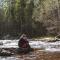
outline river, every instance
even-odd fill
[[[32,49],[33,48],[36,49],[34,48],[39,49],[36,53],[36,51],[32,52],[29,53],[25,55],[20,55],[12,56],[4,57],[6,56],[2,57],[4,56],[0,56],[0,60],[36,60],[37,54],[38,52],[39,54],[39,51],[42,51],[50,53],[60,52],[60,41],[53,42],[41,41],[35,40],[37,41],[29,41],[29,43]],[[0,48],[18,48],[18,40],[0,40]],[[42,53],[40,53],[40,54],[41,54]]]

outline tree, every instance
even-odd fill
[[[44,27],[44,23],[38,21],[34,21],[33,24],[33,36],[37,37],[40,36],[45,36],[47,34],[47,30],[45,26]]]
[[[30,35],[32,35],[32,29],[33,31],[32,27],[33,19],[32,19],[34,8],[34,0],[31,0],[29,4],[25,7],[27,7],[25,10],[25,18],[26,22],[25,25],[26,29],[25,27],[25,32]]]

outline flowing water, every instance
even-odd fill
[[[31,48],[38,49],[39,49],[39,50],[32,52],[29,53],[25,55],[19,55],[4,57],[6,56],[2,57],[4,56],[0,56],[0,60],[37,60],[37,56],[39,59],[38,55],[41,54],[43,56],[45,56],[47,53],[44,55],[42,51],[50,53],[56,52],[59,52],[60,54],[60,41],[53,42],[41,41],[29,41],[29,43],[31,47]],[[18,48],[18,40],[0,40],[0,48]],[[50,54],[50,55],[51,55],[52,54]],[[40,57],[41,57],[41,56],[40,55]],[[59,57],[60,57],[60,56],[59,55]],[[43,57],[42,56],[42,58],[43,58]],[[41,60],[42,60],[42,59],[41,58]],[[46,58],[46,60],[47,60],[47,59]]]

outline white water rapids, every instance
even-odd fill
[[[55,52],[56,51],[60,52],[60,41],[52,42],[40,41],[29,41],[30,46],[33,48],[39,48],[44,50],[45,51]],[[4,43],[2,44],[4,45],[0,45],[0,48],[18,48],[18,40],[0,40],[0,44]]]

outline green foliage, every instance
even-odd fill
[[[0,23],[1,27],[0,25],[0,30],[1,34],[0,32],[1,36],[8,35],[8,34],[12,36],[16,36],[14,37],[21,35],[19,34],[25,33],[29,36],[31,37],[36,36],[42,36],[46,35],[47,31],[45,26],[44,26],[42,22],[36,21],[33,19],[33,15],[35,6],[34,4],[34,0],[29,0],[31,1],[25,0],[4,0],[7,2],[4,2],[4,6],[2,10],[2,16],[1,14],[2,17],[0,19],[1,23],[0,21],[1,25]],[[3,21],[1,21],[2,18]],[[42,1],[43,0],[41,0],[41,1]],[[40,3],[39,2],[39,4],[40,4]],[[3,15],[3,13],[4,13],[4,14]]]
[[[34,21],[33,30],[33,36],[37,37],[38,36],[45,36],[47,32],[47,30],[45,26],[44,26],[42,22],[36,21]]]

